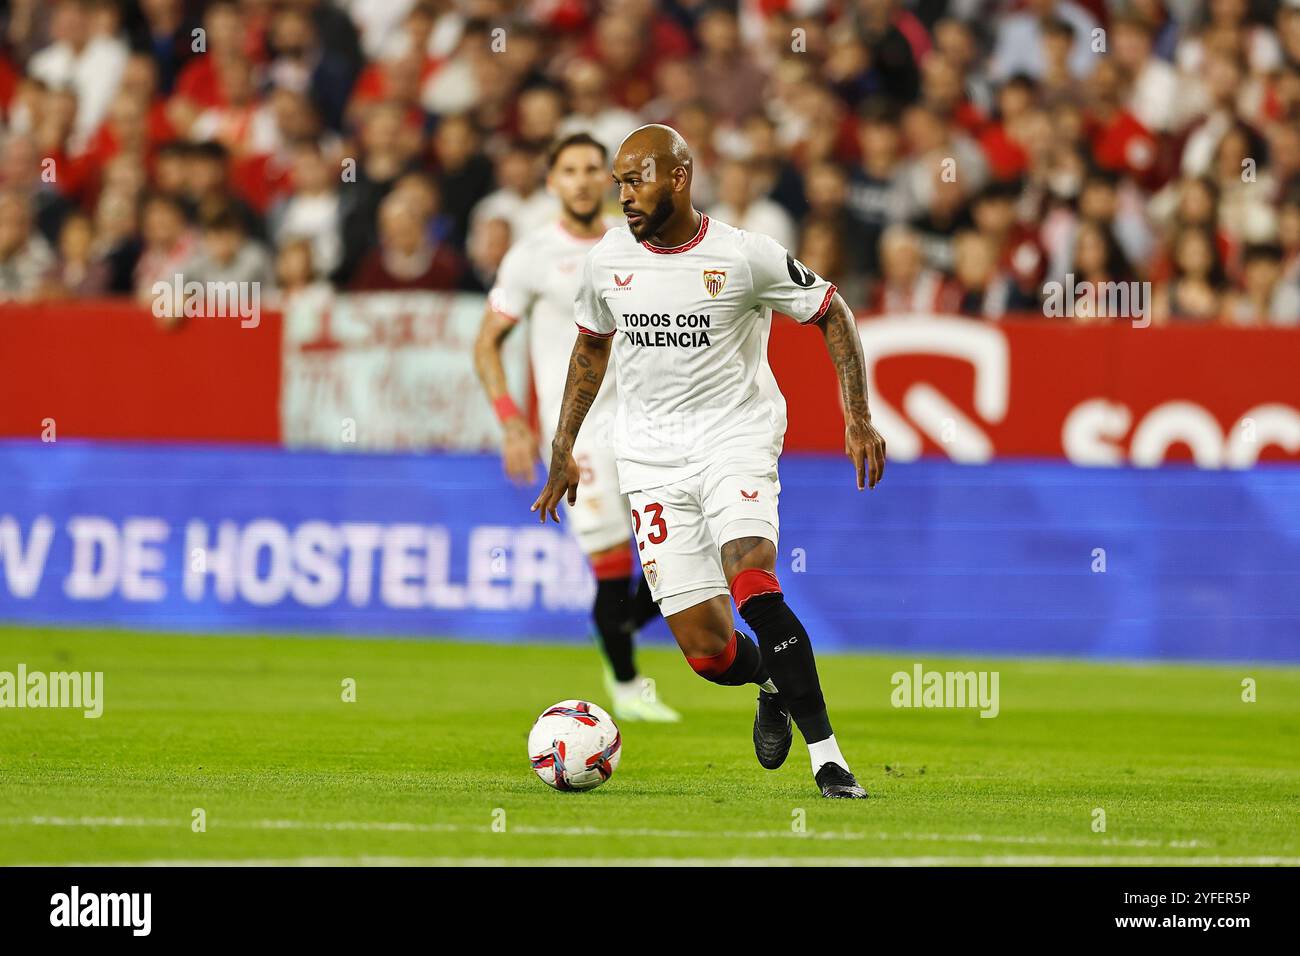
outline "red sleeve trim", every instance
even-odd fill
[[[495,288],[489,292],[488,299],[488,305],[493,313],[513,323],[519,324],[520,318],[500,308],[497,304],[498,294]]]
[[[799,324],[810,324],[814,323],[822,318],[828,309],[832,299],[837,291],[837,287],[831,283],[818,310],[814,315]]]
[[[606,333],[599,332],[588,329],[578,324],[577,327],[580,333],[583,334],[601,338],[609,338],[613,336],[616,330]]]

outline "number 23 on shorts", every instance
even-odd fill
[[[643,510],[647,524],[647,533],[645,539],[641,539],[642,514],[636,509],[631,510],[634,524],[634,535],[638,542],[638,551],[644,551],[645,543],[659,544],[666,540],[668,530],[663,518],[663,508],[661,504],[652,502],[645,505]]]

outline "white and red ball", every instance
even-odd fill
[[[564,700],[548,708],[538,717],[529,734],[528,745],[532,769],[543,782],[560,791],[581,791],[593,789],[608,780],[618,765],[621,753],[621,739],[618,727],[607,712],[593,703],[576,700]]]

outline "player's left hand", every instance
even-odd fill
[[[863,419],[849,419],[846,426],[845,443],[846,454],[855,465],[858,490],[863,490],[865,481],[866,487],[874,488],[883,477],[886,457],[886,445],[883,438],[871,423],[869,418]]]
[[[553,450],[551,465],[546,484],[529,510],[533,512],[540,512],[539,521],[544,524],[548,514],[558,524],[560,520],[557,509],[561,500],[566,497],[570,505],[575,504],[580,476],[579,467],[570,452]]]

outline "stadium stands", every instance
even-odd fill
[[[1043,314],[1044,284],[1072,275],[1095,282],[1147,282],[1154,321],[1294,325],[1300,321],[1300,10],[1297,0],[745,0],[734,4],[685,0],[560,0],[523,2],[399,0],[13,0],[0,16],[0,302],[130,295],[147,303],[154,283],[176,272],[258,283],[287,297],[320,281],[345,289],[485,290],[511,238],[554,211],[541,181],[541,152],[554,135],[585,127],[611,146],[638,123],[669,122],[686,134],[697,154],[696,192],[712,212],[790,243],[811,268],[830,274],[859,311],[938,312],[990,319],[1016,313]],[[1099,312],[1081,309],[1074,321],[1095,321]]]

